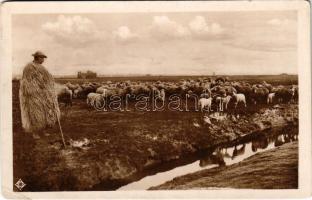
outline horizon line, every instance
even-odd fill
[[[177,75],[173,74],[121,74],[101,75],[96,75],[98,76],[93,79],[99,78],[112,77],[110,78],[117,77],[154,77],[158,76],[163,77],[186,77],[188,76],[193,77],[191,76],[197,77],[201,77],[206,76],[210,77],[229,76],[284,76],[298,76],[298,74],[292,73],[280,73],[278,74],[219,74],[213,75],[209,74],[175,74]],[[54,75],[52,74],[53,77],[58,78],[77,78],[77,74],[65,75]],[[22,74],[18,74],[16,75],[12,74],[12,78],[14,78],[22,76]]]

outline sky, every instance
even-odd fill
[[[108,13],[86,14],[15,14],[12,19],[12,51],[13,75],[21,74],[24,66],[33,59],[31,55],[38,50],[43,51],[48,57],[43,65],[54,75],[74,75],[79,71],[92,70],[102,75],[130,75],[139,74],[144,75],[149,74],[154,75],[197,75],[226,74],[231,75],[297,73],[297,11],[240,11],[238,12],[187,12],[181,13],[177,12],[163,13]]]

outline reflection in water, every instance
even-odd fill
[[[248,142],[242,144],[236,145],[230,147],[224,148],[217,147],[212,153],[208,154],[200,160],[200,167],[206,167],[213,164],[217,164],[219,166],[230,165],[241,161],[246,158],[250,157],[258,152],[260,152],[271,149],[275,147],[280,146],[286,143],[292,142],[297,140],[298,136],[296,134],[288,133],[284,133],[282,134],[273,136],[269,136],[261,135],[255,138]]]
[[[232,156],[232,160],[236,158],[235,157],[242,155],[246,152],[245,151],[246,144],[243,144],[242,147],[241,147],[237,149],[237,146],[235,145]]]
[[[282,144],[288,143],[293,141],[297,141],[298,140],[298,136],[295,134],[281,134],[283,135],[278,135],[275,139],[274,143],[276,147],[279,146],[284,145]]]
[[[286,131],[289,133],[283,133],[278,135],[268,136],[261,135],[248,141],[248,142],[227,147],[218,147],[211,152],[202,157],[200,160],[183,166],[179,166],[172,169],[164,172],[160,172],[154,175],[144,177],[140,180],[121,187],[117,190],[145,190],[153,186],[159,185],[176,177],[184,175],[198,171],[204,169],[208,169],[220,166],[231,165],[239,162],[259,152],[265,151],[271,149],[289,142],[295,141],[298,139],[298,135],[294,134],[293,131]]]
[[[270,139],[266,138],[268,137],[262,136],[257,139],[253,139],[252,142],[252,150],[253,152],[257,152],[259,148],[260,149],[266,149],[268,147],[269,143],[271,143],[273,142],[268,140]]]
[[[204,167],[209,165],[213,165],[217,164],[219,166],[224,166],[225,164],[225,163],[224,159],[225,155],[220,148],[217,148],[211,155],[200,160],[199,165],[200,167]],[[228,154],[227,154],[228,156],[230,155]]]

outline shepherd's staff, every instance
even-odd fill
[[[56,109],[55,109],[54,108],[57,119],[60,131],[60,132],[62,139],[63,144],[65,149],[66,149],[66,145],[63,133],[61,125],[59,116],[57,112],[56,113]],[[55,104],[54,102],[55,108],[58,108],[57,107],[56,102]],[[56,98],[57,96],[55,92]]]
[[[64,138],[62,129],[60,121],[59,116],[57,116],[58,123],[60,131],[61,137],[62,137],[62,141],[65,149],[66,149],[66,146]]]

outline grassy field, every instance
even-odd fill
[[[159,81],[157,80],[164,81],[178,81],[182,79],[187,79],[208,78],[206,77],[216,78],[212,76],[132,76],[128,77],[124,76],[117,76],[115,77],[99,77],[95,79],[78,79],[74,77],[70,78],[62,78],[60,77],[56,78],[57,82],[64,83],[70,82],[73,83],[94,82],[111,81],[115,82],[116,81],[124,81],[128,80],[135,81]],[[234,75],[230,76],[226,76],[232,81],[244,81],[248,82],[252,84],[256,83],[260,83],[263,81],[265,81],[271,84],[276,85],[287,85],[298,84],[298,76],[296,75]]]
[[[287,124],[287,120],[272,113],[264,114],[266,110],[270,108],[266,105],[248,106],[247,109],[229,110],[233,114],[242,114],[239,121],[230,119],[219,122],[214,122],[210,127],[202,121],[203,114],[199,112],[179,112],[167,110],[160,112],[145,112],[132,110],[128,112],[105,112],[97,111],[87,106],[85,100],[75,99],[72,107],[65,108],[61,106],[62,117],[61,122],[66,141],[72,140],[79,141],[87,138],[91,144],[84,149],[78,148],[62,149],[58,126],[42,131],[40,140],[34,141],[29,134],[24,133],[21,124],[18,94],[19,83],[13,80],[13,136],[14,182],[21,178],[26,182],[25,191],[48,191],[71,190],[113,190],[136,179],[143,170],[159,166],[163,163],[178,159],[206,148],[233,140],[245,135],[275,124]],[[291,113],[297,115],[298,109],[296,104],[284,105],[284,109],[279,110],[281,116]],[[282,84],[293,84],[297,79],[270,79],[266,76],[264,80],[271,83]],[[145,77],[140,79],[152,81],[154,77]],[[70,80],[57,78],[57,82],[66,82]],[[258,82],[264,78],[259,76],[256,80],[249,80]],[[84,80],[70,79],[72,83]],[[170,77],[163,77],[171,81]],[[103,81],[102,78],[95,81]]]

